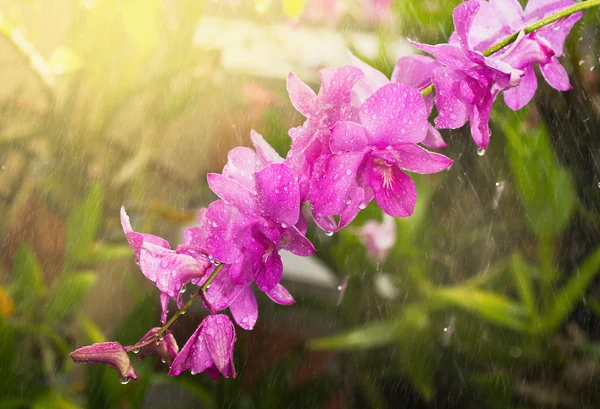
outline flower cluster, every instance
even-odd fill
[[[411,216],[418,193],[409,173],[426,174],[440,172],[450,167],[453,160],[425,148],[442,148],[446,145],[437,129],[458,128],[469,122],[473,139],[482,150],[488,146],[490,133],[488,124],[494,99],[502,92],[509,108],[519,109],[531,100],[537,86],[534,66],[538,65],[549,84],[560,91],[570,88],[566,72],[557,59],[562,53],[563,42],[581,13],[570,14],[534,32],[526,33],[528,25],[575,4],[570,0],[530,0],[524,11],[517,0],[470,0],[459,5],[453,12],[455,31],[447,44],[429,45],[412,42],[415,46],[435,57],[417,56],[402,57],[397,63],[391,79],[350,54],[351,65],[320,71],[321,85],[317,94],[292,73],[286,81],[291,103],[306,119],[303,125],[289,130],[292,143],[286,158],[281,157],[256,131],[250,135],[255,149],[239,146],[229,152],[227,163],[220,174],[208,174],[208,185],[220,199],[200,210],[198,225],[185,230],[183,243],[172,249],[167,241],[159,237],[134,231],[125,210],[120,211],[122,226],[142,272],[159,290],[162,308],[161,321],[165,326],[151,330],[135,345],[124,347],[114,341],[79,348],[70,355],[77,362],[104,363],[118,370],[123,380],[138,379],[128,356],[130,350],[142,357],[157,353],[170,367],[169,374],[175,376],[188,369],[194,374],[206,371],[212,378],[236,376],[233,353],[236,336],[234,324],[224,310],[228,309],[239,327],[251,331],[259,317],[254,285],[276,303],[286,305],[294,304],[293,296],[280,284],[283,271],[281,249],[303,257],[313,254],[316,249],[305,236],[308,223],[302,211],[303,203],[310,204],[312,220],[322,229],[330,233],[346,227],[373,199],[386,215],[384,224],[369,223],[359,232],[373,258],[384,259],[395,240],[395,224],[391,218]],[[201,297],[209,313],[180,351],[168,328],[181,312],[167,322],[169,300],[173,300],[183,312],[196,297]],[[487,49],[512,34],[522,32],[519,36],[492,55]],[[184,293],[189,283],[201,287],[184,306]],[[436,105],[438,115],[433,125],[427,120]]]

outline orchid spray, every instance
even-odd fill
[[[135,345],[125,346],[113,341],[82,347],[70,354],[75,362],[104,363],[119,371],[123,384],[138,377],[127,353],[134,352],[141,358],[154,353],[170,366],[169,375],[175,376],[189,369],[193,375],[204,371],[212,378],[236,376],[233,355],[237,329],[224,310],[229,309],[234,321],[244,330],[252,330],[259,316],[254,286],[278,304],[293,305],[293,297],[280,283],[283,269],[281,249],[306,257],[316,250],[306,237],[307,221],[300,208],[309,202],[314,222],[329,234],[348,225],[373,199],[388,217],[409,217],[413,212],[418,195],[410,174],[436,173],[451,167],[452,159],[422,147],[443,148],[445,144],[438,129],[458,128],[470,122],[471,135],[481,152],[488,147],[490,136],[488,124],[495,98],[501,93],[510,108],[518,110],[530,102],[537,88],[536,66],[550,85],[558,90],[570,89],[569,77],[558,59],[563,53],[563,43],[584,9],[600,6],[600,0],[576,3],[571,0],[529,0],[524,10],[517,0],[468,0],[453,10],[455,30],[446,44],[430,45],[412,42],[417,48],[433,56],[405,56],[398,61],[391,79],[351,55],[352,65],[320,70],[321,86],[318,94],[291,73],[286,84],[293,106],[307,119],[302,126],[288,130],[293,144],[284,159],[256,132],[251,135],[255,150],[241,146],[229,151],[228,161],[221,174],[208,174],[209,187],[221,198],[200,210],[198,225],[185,230],[183,243],[172,250],[168,242],[159,237],[134,231],[124,208],[121,213],[122,227],[143,274],[159,289],[163,326],[151,329]],[[209,312],[180,350],[169,329],[198,298]],[[375,257],[385,257],[387,242],[380,245],[365,226],[364,239]],[[200,287],[185,303],[183,291],[189,283]],[[173,299],[180,309],[168,319],[167,302]],[[433,125],[427,120],[435,105],[438,115]]]

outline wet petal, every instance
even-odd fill
[[[520,86],[507,89],[504,92],[504,99],[507,106],[513,110],[519,110],[529,103],[533,98],[538,87],[537,78],[533,67],[529,67],[525,69],[525,74],[521,79]]]
[[[280,163],[285,160],[274,150],[272,146],[268,144],[266,140],[260,134],[253,130],[251,130],[250,135],[255,148],[257,154],[261,161],[266,165],[273,163]]]
[[[523,10],[518,0],[492,0],[488,1],[480,1],[480,7],[474,19],[468,36],[469,42],[469,47],[477,51],[483,51],[508,36],[520,30],[525,26]]]
[[[122,206],[120,211],[121,223],[123,229],[126,235],[127,240],[130,246],[136,255],[136,258],[139,259],[141,249],[144,242],[148,242],[168,249],[170,246],[167,241],[160,237],[149,234],[144,234],[133,231],[130,221],[129,217],[126,212],[124,206]]]
[[[266,293],[269,298],[275,302],[282,305],[291,305],[295,303],[295,300],[285,287],[279,284],[271,290]]]
[[[374,159],[371,164],[367,165],[365,171],[365,176],[373,190],[376,202],[383,211],[393,217],[408,217],[413,213],[416,200],[416,188],[414,183],[410,177],[400,170],[397,166],[384,164],[382,159]]]
[[[363,78],[364,74],[360,69],[350,66],[345,66],[338,68],[327,68],[320,71],[321,83],[322,83],[318,98],[319,102],[319,111],[325,116],[321,118],[323,125],[329,128],[339,121],[350,120],[352,115],[351,96],[351,92],[357,81]]]
[[[425,146],[431,148],[443,148],[447,146],[440,133],[433,125],[429,125],[427,135],[425,139],[421,143]]]
[[[256,283],[260,290],[264,292],[267,292],[271,290],[278,284],[281,279],[283,271],[283,265],[280,256],[276,250],[264,255],[263,257],[263,264],[262,262],[256,276]]]
[[[282,248],[300,256],[308,256],[314,253],[316,250],[312,243],[294,226],[290,227],[291,228],[286,229],[282,237],[280,245]]]
[[[475,63],[471,60],[470,55],[466,50],[458,46],[449,44],[439,44],[434,46],[415,42],[411,40],[409,40],[414,46],[435,57],[436,60],[450,68],[456,70],[460,70],[473,65]],[[483,57],[481,57],[482,61]]]
[[[455,71],[447,68],[439,68],[434,71],[434,82],[436,89],[436,95],[435,100],[438,111],[438,117],[434,120],[436,128],[445,129],[456,129],[462,127],[468,120],[469,109],[467,105],[456,96],[460,91],[460,87],[464,80],[464,74]]]
[[[258,318],[258,307],[255,296],[250,285],[246,285],[242,290],[238,296],[232,303],[230,306],[230,310],[235,320],[239,326],[246,330],[252,330]]]
[[[419,143],[425,138],[428,124],[427,120],[428,116],[423,98],[418,91],[402,84],[392,83],[380,88],[377,92],[367,99],[360,109],[359,115],[362,124],[369,134],[370,144],[383,147],[403,143]]]
[[[218,200],[209,205],[206,215],[208,221],[205,230],[205,238],[204,240],[206,252],[214,258],[227,264],[233,263],[238,258],[240,251],[237,246],[239,237],[247,226],[251,224],[254,220],[243,215],[240,212],[236,207],[226,204],[222,201]]]
[[[233,282],[230,275],[231,265],[225,265],[211,284],[206,294],[206,298],[212,307],[217,311],[222,310],[230,306],[234,299],[239,295],[243,288],[243,286],[238,285]]]
[[[390,81],[384,74],[369,65],[358,58],[348,50],[348,53],[351,63],[354,67],[358,68],[364,73],[364,77],[358,81],[352,90],[356,106],[360,106],[365,100],[381,87],[389,83]]]
[[[148,243],[144,243],[140,255],[140,268],[142,272],[150,281],[154,282],[158,289],[163,293],[168,294],[170,298],[174,298],[180,291],[184,284],[191,280],[205,275],[207,267],[211,264],[199,264],[193,257],[183,254],[178,254],[174,251],[170,250]]]
[[[542,73],[549,85],[556,89],[560,91],[566,91],[571,89],[568,75],[565,69],[560,63],[556,57],[554,57],[549,64],[541,64],[540,67]]]
[[[401,83],[413,88],[420,89],[428,85],[432,82],[433,71],[442,66],[439,62],[430,57],[419,55],[411,55],[409,56],[401,57],[397,62],[392,75],[392,82]]]
[[[297,76],[290,72],[287,79],[287,89],[293,106],[303,115],[307,118],[311,117],[311,115],[314,105],[314,101],[316,95],[312,89],[298,78]]]
[[[138,359],[142,359],[147,356],[156,354],[169,366],[171,366],[178,353],[179,349],[175,339],[171,332],[167,331],[161,341],[156,340],[156,335],[162,329],[159,327],[155,327],[149,331],[139,340],[137,344],[143,344],[152,339],[157,341],[148,344],[140,348],[137,354]]]
[[[397,152],[397,163],[400,168],[412,172],[422,174],[428,174],[440,172],[450,167],[453,162],[451,159],[443,155],[425,150],[417,145],[407,144],[394,146],[393,150]]]
[[[235,329],[228,316],[220,314],[207,316],[203,321],[204,325],[201,331],[201,338],[203,338],[211,358],[217,368],[225,378],[234,377],[236,376],[233,360],[233,350],[236,339]]]
[[[489,122],[493,105],[494,97],[490,92],[480,104],[473,106],[472,112],[470,118],[470,125],[472,137],[475,143],[482,149],[486,150],[489,143],[491,132],[489,128]]]
[[[256,153],[251,149],[247,147],[235,147],[228,152],[228,163],[223,167],[222,175],[237,182],[248,189],[253,189],[254,185],[254,174],[264,166]]]
[[[130,379],[137,380],[138,376],[130,361],[129,357],[122,345],[116,342],[105,342],[91,345],[80,348],[70,353],[69,356],[76,362],[94,364],[101,363],[106,364],[110,367],[118,371],[122,379]]]
[[[338,215],[354,200],[353,194],[357,188],[357,183],[358,172],[363,162],[366,152],[348,152],[335,155],[325,155],[316,162],[309,194],[309,198],[314,212],[319,215]]]
[[[480,2],[477,0],[471,0],[462,3],[455,8],[452,12],[455,29],[454,35],[458,42],[463,48],[468,49],[470,48],[469,43],[469,36],[474,19],[480,8]]]
[[[178,376],[187,369],[191,369],[191,373],[195,374],[203,372],[213,365],[213,360],[205,344],[202,339],[200,339],[204,325],[205,325],[203,320],[188,340],[174,360],[168,374],[170,376]]]
[[[238,208],[241,212],[250,216],[254,216],[258,215],[258,206],[254,192],[253,192],[236,181],[220,174],[210,173],[207,176],[208,183],[211,190],[224,201]]]
[[[256,190],[258,195],[259,207],[261,216],[269,220],[282,225],[284,227],[295,225],[298,221],[300,209],[300,192],[296,177],[290,168],[284,164],[272,164],[256,174]]]
[[[340,121],[332,128],[332,135],[330,139],[330,148],[333,154],[341,152],[363,152],[369,145],[369,139],[365,130],[361,125],[354,122]]]

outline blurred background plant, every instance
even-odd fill
[[[600,125],[598,11],[590,11],[569,38],[566,49],[574,91],[559,93],[543,85],[533,104],[516,114],[497,103],[490,149],[480,157],[464,130],[446,132],[446,153],[457,161],[446,174],[418,178],[419,205],[411,219],[395,220],[396,242],[388,252],[368,254],[359,227],[383,217],[373,206],[362,212],[352,227],[330,237],[312,228],[309,234],[319,251],[307,268],[293,257],[286,261],[286,282],[298,302],[287,309],[264,303],[256,331],[240,334],[236,359],[239,379],[214,382],[203,376],[168,378],[163,364],[150,359],[135,364],[141,380],[122,386],[115,371],[99,366],[74,367],[65,354],[78,345],[105,340],[133,343],[158,322],[158,295],[141,277],[119,227],[118,208],[125,203],[136,229],[178,240],[185,225],[194,223],[198,208],[213,200],[205,185],[205,173],[222,168],[230,147],[248,143],[249,129],[256,128],[283,154],[290,145],[286,130],[300,122],[285,93],[285,77],[290,70],[316,84],[318,68],[347,64],[346,46],[389,75],[398,56],[412,52],[403,39],[407,36],[425,42],[445,41],[452,31],[451,11],[459,0],[261,0],[195,1],[173,0],[0,0],[0,222],[3,230],[0,252],[0,399],[6,408],[281,408],[514,407],[593,408],[600,396],[600,286],[596,275],[600,269]],[[200,309],[191,309],[174,331],[181,344],[199,320]]]

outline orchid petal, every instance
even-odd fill
[[[258,307],[255,296],[250,285],[243,288],[236,299],[230,304],[230,310],[233,317],[240,327],[246,330],[251,330],[253,329],[258,317]]]
[[[411,55],[409,56],[401,57],[397,62],[392,75],[392,82],[403,84],[416,89],[420,89],[428,85],[432,82],[433,71],[442,66],[439,62],[430,57],[419,55]]]
[[[266,293],[269,298],[278,304],[283,305],[291,305],[295,303],[295,300],[285,287],[279,284],[271,290]]]
[[[369,65],[358,58],[351,52],[348,49],[348,54],[352,65],[360,69],[364,73],[364,77],[359,80],[358,81],[352,90],[353,95],[357,106],[360,106],[364,101],[381,87],[389,83],[390,81],[384,74]]]
[[[410,177],[400,170],[397,166],[377,163],[378,159],[374,159],[371,164],[367,165],[365,169],[365,177],[373,189],[376,202],[383,211],[393,217],[408,217],[413,213],[416,200],[416,188],[414,183]]]
[[[447,146],[440,133],[433,125],[429,125],[427,135],[421,143],[425,146],[431,148],[443,148]]]
[[[162,238],[154,235],[140,233],[133,231],[130,221],[129,217],[126,212],[124,206],[122,206],[120,211],[121,223],[123,229],[126,235],[127,240],[130,246],[136,255],[136,258],[139,259],[141,249],[144,242],[148,242],[168,249],[171,247],[168,242]]]
[[[238,208],[243,213],[252,216],[257,214],[257,208],[258,206],[255,195],[253,192],[236,181],[220,174],[210,173],[207,176],[207,180],[211,190],[224,201],[229,203]]]
[[[250,135],[257,154],[261,161],[266,165],[273,163],[280,163],[284,161],[284,160],[266,140],[258,133],[254,130],[251,130]]]
[[[254,220],[243,216],[237,208],[226,204],[222,201],[218,200],[209,205],[206,215],[208,222],[205,231],[204,250],[215,259],[228,264],[232,263],[238,258],[240,251],[236,245],[238,239],[243,230]]]
[[[310,201],[314,212],[319,215],[339,215],[354,199],[353,194],[357,188],[357,181],[358,173],[366,153],[367,152],[348,152],[335,155],[325,155],[316,162],[309,194]]]
[[[365,130],[361,125],[354,122],[340,121],[332,129],[332,135],[330,139],[330,148],[333,154],[344,152],[362,152],[369,146],[369,139]]]
[[[565,69],[560,63],[557,58],[553,58],[550,63],[546,64],[541,64],[540,67],[542,74],[550,86],[560,91],[566,91],[571,89],[568,75]]]
[[[80,362],[92,364],[103,363],[118,371],[122,379],[128,380],[130,379],[137,380],[138,376],[130,361],[127,353],[122,345],[116,342],[105,342],[103,343],[98,343],[80,348],[70,353],[69,356],[76,362]]]
[[[287,78],[287,89],[293,106],[303,115],[308,118],[310,117],[316,95],[312,89],[298,78],[297,76],[290,72]]]
[[[362,124],[369,134],[371,144],[384,146],[402,143],[419,143],[425,138],[428,124],[425,104],[422,96],[418,91],[402,84],[391,83],[380,88],[377,92],[367,99],[360,109],[359,115]]]
[[[538,87],[537,78],[533,67],[529,67],[525,69],[525,74],[521,79],[520,86],[507,89],[504,92],[504,99],[507,106],[513,110],[516,111],[522,108],[532,100]]]
[[[438,111],[438,117],[434,120],[436,128],[445,129],[454,129],[462,127],[467,121],[469,110],[467,105],[456,96],[461,83],[464,79],[464,74],[455,71],[447,68],[439,68],[434,71],[434,82],[436,89],[436,95],[435,100]]]
[[[178,376],[187,369],[191,369],[192,374],[200,373],[205,371],[209,368],[213,366],[213,360],[204,342],[201,338],[201,334],[205,325],[203,321],[191,336],[175,358],[168,373],[169,376]]]
[[[443,155],[425,150],[417,145],[409,144],[404,144],[393,147],[393,151],[397,152],[397,165],[402,169],[412,172],[422,174],[427,174],[436,173],[447,169],[452,165],[453,161],[447,157]]]
[[[265,218],[286,227],[295,225],[298,221],[300,209],[300,190],[293,171],[286,164],[272,164],[256,174],[256,189],[258,196],[260,214]]]
[[[262,163],[256,153],[251,149],[247,147],[235,147],[228,152],[228,163],[223,167],[222,175],[237,182],[248,189],[252,189],[254,185],[254,174],[263,167]]]
[[[211,358],[219,372],[226,378],[236,376],[233,360],[233,349],[236,338],[235,329],[228,316],[220,314],[207,316],[203,321],[204,325],[201,331],[201,337],[203,338]]]

